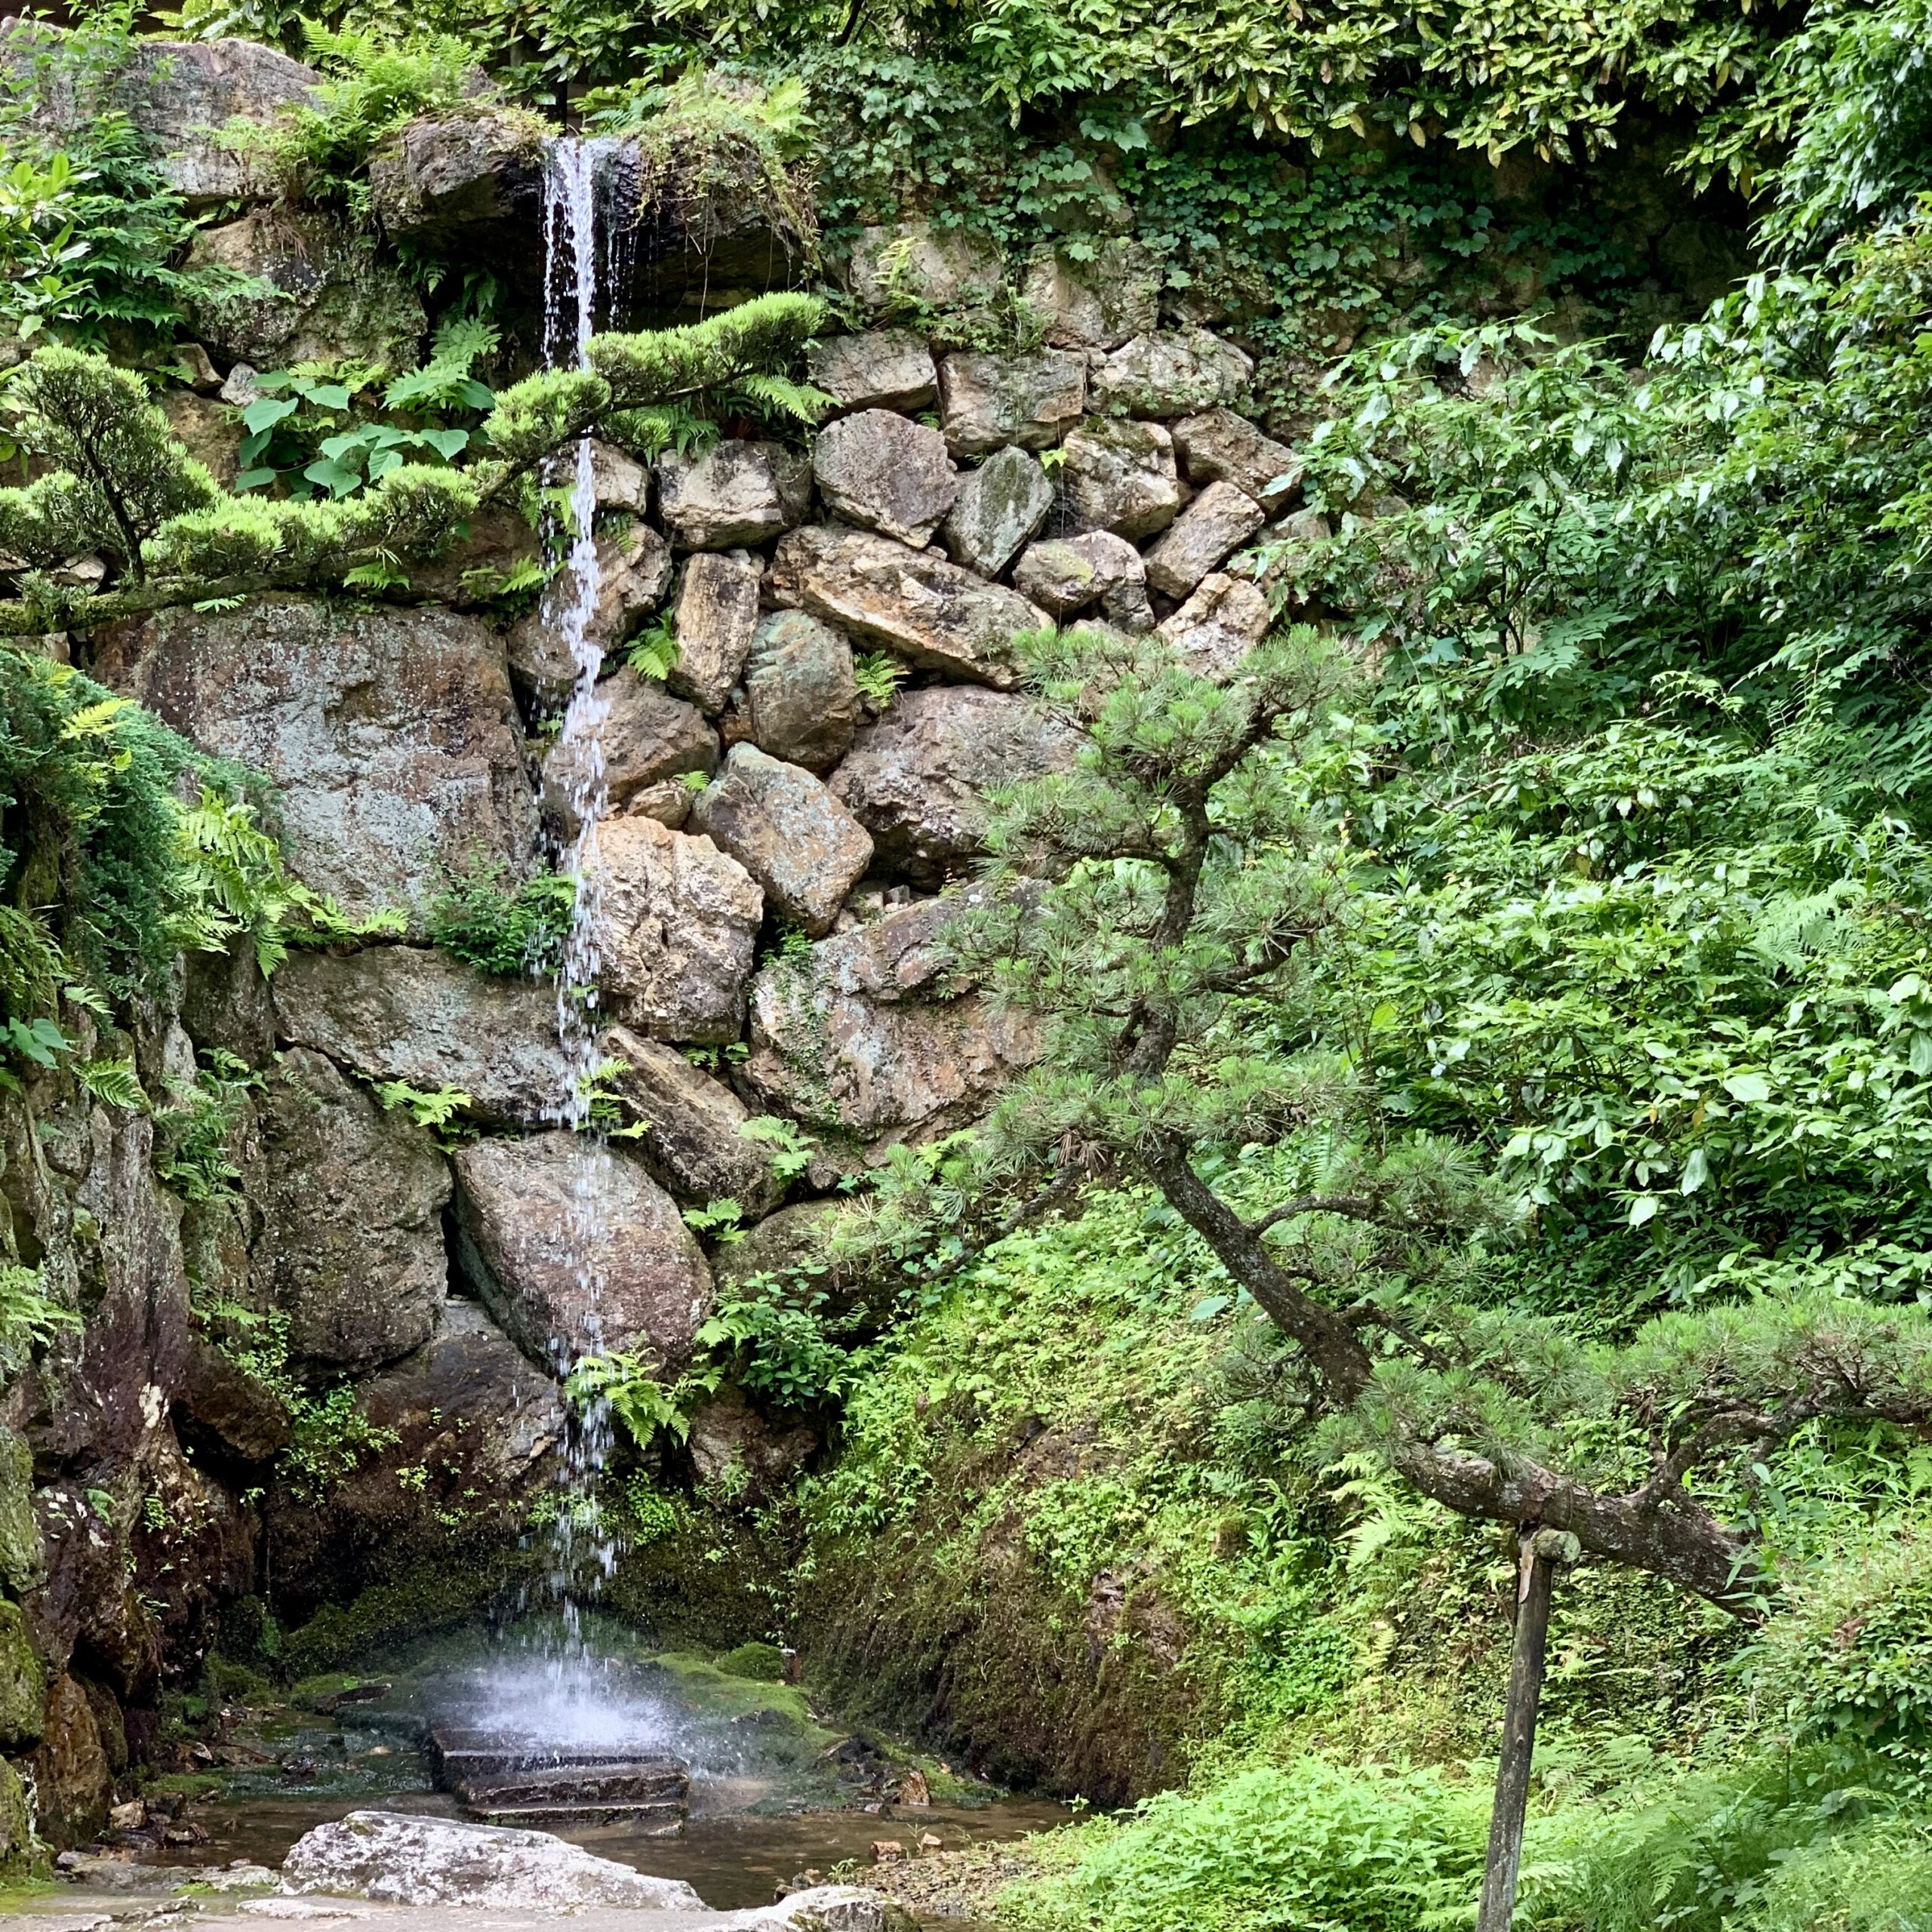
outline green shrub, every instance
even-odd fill
[[[1478,1890],[1486,1835],[1487,1789],[1453,1787],[1433,1773],[1348,1768],[1310,1756],[1285,1767],[1251,1767],[1197,1795],[1166,1794],[1145,1802],[1126,1820],[1082,1827],[1072,1868],[1006,1896],[1001,1916],[1029,1928],[1076,1924],[1100,1932],[1411,1932],[1441,1917],[1452,1924]]]
[[[1818,1750],[1749,1761],[1740,1770],[1685,1774],[1660,1795],[1620,1808],[1576,1806],[1531,1823],[1519,1922],[1581,1932],[1902,1932],[1932,1925],[1932,1823],[1880,1781],[1886,1767],[1856,1750]]]
[[[778,1646],[768,1642],[752,1641],[741,1644],[716,1659],[716,1667],[726,1675],[756,1681],[771,1682],[781,1681],[784,1674],[784,1655]]]
[[[1918,1786],[1932,1783],[1932,1562],[1912,1525],[1884,1525],[1883,1540],[1841,1555],[1792,1580],[1785,1611],[1771,1621],[1743,1661],[1743,1671],[1767,1716],[1783,1718],[1799,1743],[1844,1740],[1870,1748],[1897,1764]]]

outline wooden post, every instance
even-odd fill
[[[1522,1528],[1512,1666],[1506,1698],[1504,1729],[1477,1932],[1510,1932],[1518,1875],[1555,1567],[1575,1561],[1581,1552],[1574,1537],[1531,1527]]]

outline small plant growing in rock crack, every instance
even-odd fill
[[[868,709],[875,714],[884,712],[890,706],[897,691],[909,675],[903,663],[884,651],[858,654],[854,660],[854,681],[860,696]]]
[[[178,1082],[171,1090],[171,1104],[155,1112],[154,1167],[157,1175],[185,1201],[204,1201],[232,1195],[240,1172],[232,1158],[231,1138],[251,1088],[260,1088],[263,1079],[227,1049],[208,1050],[192,1082]]]
[[[685,1208],[681,1217],[688,1228],[701,1238],[708,1238],[721,1246],[734,1245],[744,1238],[742,1205],[736,1198],[725,1197],[699,1208]]]
[[[15,1264],[0,1265],[0,1369],[11,1375],[26,1367],[35,1348],[47,1345],[63,1328],[80,1328],[80,1318],[44,1294],[39,1269]]]
[[[808,1170],[817,1152],[793,1121],[777,1116],[762,1115],[742,1122],[737,1130],[741,1137],[763,1143],[771,1149],[770,1163],[774,1175],[780,1182],[787,1183]]]
[[[681,649],[672,617],[667,613],[638,634],[627,648],[624,659],[631,669],[651,681],[662,683],[676,666]]]
[[[445,1140],[462,1137],[463,1130],[452,1127],[459,1115],[473,1104],[472,1095],[461,1088],[445,1085],[432,1092],[424,1091],[400,1080],[377,1082],[374,1091],[386,1112],[405,1109],[418,1126],[430,1129]]]

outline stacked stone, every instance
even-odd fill
[[[1201,328],[1160,329],[1153,276],[1118,245],[1094,266],[1037,263],[1027,285],[1045,340],[1020,353],[938,352],[918,333],[890,327],[830,338],[811,352],[810,376],[838,405],[807,451],[774,441],[729,439],[646,466],[615,447],[595,449],[599,591],[589,632],[613,663],[646,623],[669,622],[678,654],[662,683],[623,665],[603,679],[608,818],[596,837],[602,995],[615,1103],[640,1134],[605,1154],[552,1128],[565,1078],[545,991],[486,977],[416,945],[297,958],[277,977],[268,1027],[292,1051],[278,1075],[269,1149],[314,1157],[299,1088],[343,1144],[360,1094],[323,1093],[334,1071],[468,1094],[472,1112],[504,1133],[454,1157],[458,1260],[512,1337],[534,1358],[589,1339],[568,1228],[577,1169],[610,1162],[600,1335],[675,1367],[709,1305],[710,1266],[678,1208],[731,1198],[748,1223],[783,1209],[766,1149],[741,1131],[757,1113],[789,1116],[815,1148],[804,1189],[975,1118],[1035,1048],[1028,1023],[941,976],[934,897],[973,870],[989,788],[1067,765],[1078,737],[1022,693],[1017,635],[1072,622],[1162,633],[1183,660],[1215,677],[1230,673],[1272,621],[1269,562],[1303,534],[1298,457],[1237,411],[1254,371],[1241,349]],[[561,706],[571,678],[555,619],[577,591],[566,571],[528,616],[499,630],[481,614],[269,596],[231,612],[171,611],[113,639],[95,666],[210,750],[262,766],[279,785],[294,869],[354,915],[400,906],[417,917],[447,871],[482,856],[521,877],[571,834],[568,747],[540,755],[534,725]],[[367,1320],[355,1274],[325,1259],[346,1236],[304,1186],[270,1186],[270,1284],[306,1358],[368,1371],[425,1342],[441,1306],[442,1159],[401,1160],[389,1150],[344,1195],[340,1215],[385,1229],[383,1319]],[[851,274],[860,301],[902,298],[909,261],[934,308],[978,300],[987,264],[960,236],[900,229],[861,238]],[[884,653],[909,681],[884,704],[861,697],[860,654]],[[365,1105],[364,1142],[386,1144],[398,1125]],[[530,535],[472,535],[466,560]],[[761,965],[759,942],[796,935]],[[870,265],[894,261],[890,297]]]

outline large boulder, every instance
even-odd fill
[[[691,774],[708,777],[717,767],[719,753],[718,734],[695,705],[669,695],[662,686],[626,666],[601,681],[597,689],[607,709],[595,737],[602,762],[606,809],[614,814],[628,811],[641,795]],[[576,801],[589,778],[586,746],[583,740],[558,741],[546,758],[543,770],[545,808],[568,836],[575,836],[578,823]]]
[[[1148,595],[1145,561],[1131,542],[1106,531],[1092,531],[1070,538],[1050,540],[1032,544],[1014,568],[1014,588],[1062,621],[1097,605],[1106,621],[1132,632],[1152,629],[1155,620]]]
[[[885,408],[909,412],[929,408],[937,398],[937,371],[925,338],[909,330],[886,330],[832,337],[813,345],[807,354],[808,371],[812,383],[833,396],[843,410]]]
[[[290,1849],[281,1868],[284,1889],[292,1893],[357,1894],[377,1901],[413,1906],[463,1906],[548,1915],[599,1907],[701,1913],[703,1903],[688,1884],[641,1874],[628,1866],[597,1857],[548,1833],[479,1825],[451,1819],[382,1811],[355,1811],[310,1830]]]
[[[1054,446],[1079,420],[1085,406],[1088,373],[1085,358],[1078,353],[1051,349],[1026,355],[957,353],[946,355],[939,367],[942,423],[946,445],[957,456],[983,455],[1008,444],[1035,450]]]
[[[698,457],[668,454],[660,459],[657,468],[660,517],[675,543],[681,549],[725,549],[761,544],[801,522],[810,506],[811,485],[809,462],[803,454],[774,442],[726,440]]]
[[[802,610],[774,611],[762,620],[755,632],[743,676],[751,739],[770,755],[823,775],[849,749],[862,715],[851,644],[842,632]]]
[[[1023,287],[1023,298],[1046,329],[1048,343],[1061,347],[1111,349],[1158,326],[1161,271],[1144,247],[1129,238],[1114,237],[1103,243],[1092,260],[1077,260],[1063,248],[1044,248],[1030,261]]]
[[[38,1824],[54,1843],[69,1845],[83,1840],[101,1827],[113,1797],[113,1774],[92,1703],[82,1685],[72,1676],[61,1675],[49,1691],[43,1727],[43,1740],[33,1759]]]
[[[275,595],[223,611],[175,609],[116,631],[100,644],[94,663],[103,681],[145,703],[205,751],[262,769],[281,790],[285,852],[296,875],[358,917],[392,906],[420,907],[441,872],[482,856],[521,874],[532,863],[537,836],[536,806],[525,771],[521,731],[501,640],[478,620],[443,611]]]
[[[1054,506],[1057,494],[1037,460],[1016,445],[998,449],[964,478],[943,528],[944,545],[954,561],[990,578],[998,575],[1041,528]]]
[[[1269,632],[1273,616],[1266,594],[1253,581],[1222,572],[1206,577],[1188,600],[1158,627],[1161,635],[1171,641],[1185,666],[1200,675],[1220,681],[1231,675]]]
[[[1277,515],[1300,490],[1303,467],[1300,457],[1292,448],[1269,437],[1251,422],[1226,408],[1216,408],[1174,423],[1171,432],[1176,451],[1189,481],[1198,489],[1217,481],[1229,483],[1257,503],[1268,515]]]
[[[826,507],[850,521],[918,546],[926,544],[952,508],[961,485],[948,457],[946,441],[938,432],[886,409],[871,409],[842,417],[826,426],[817,438],[813,453],[813,472]]]
[[[1229,482],[1213,481],[1194,499],[1146,555],[1146,582],[1156,591],[1175,599],[1186,598],[1204,577],[1260,529],[1266,518],[1260,505]]]
[[[1104,530],[1138,542],[1156,534],[1173,521],[1180,507],[1180,492],[1171,435],[1159,423],[1095,417],[1087,421],[1066,438],[1062,480],[1067,505],[1080,528]]]
[[[447,248],[451,243],[511,240],[518,231],[534,229],[540,221],[543,196],[543,126],[535,118],[479,103],[458,112],[420,116],[387,137],[370,156],[368,168],[371,211],[391,238]]]
[[[1170,332],[1152,332],[1136,337],[1110,354],[1093,375],[1094,406],[1099,410],[1138,417],[1166,418],[1188,415],[1233,402],[1244,392],[1254,374],[1254,363],[1243,351],[1202,328]]]
[[[266,1173],[259,1193],[263,1226],[251,1278],[254,1298],[288,1316],[289,1349],[304,1364],[362,1372],[406,1355],[428,1340],[447,1291],[448,1269],[440,1216],[451,1195],[448,1171],[431,1137],[403,1111],[386,1111],[324,1055],[299,1048],[285,1053],[268,1082],[261,1110]]]
[[[807,960],[781,958],[761,970],[752,987],[751,1052],[739,1072],[743,1087],[768,1111],[789,1112],[832,1142],[859,1146],[875,1161],[896,1143],[931,1140],[983,1115],[1001,1087],[1038,1054],[1037,1031],[1029,1015],[998,1010],[976,992],[958,992],[944,983],[940,929],[951,909],[949,902],[933,899],[891,913],[870,925],[817,943]]]
[[[607,654],[618,649],[662,603],[673,575],[670,551],[661,534],[640,520],[630,520],[595,537],[596,595],[584,625],[584,636]],[[562,632],[565,618],[576,606],[580,593],[577,572],[568,561],[544,586],[536,607],[511,628],[507,641],[508,663],[515,678],[544,703],[554,706],[568,700],[577,679],[578,666]]]
[[[555,997],[547,984],[489,976],[438,950],[390,946],[344,955],[298,950],[278,971],[272,982],[278,1032],[285,1041],[322,1053],[372,1081],[398,1081],[426,1093],[457,1088],[470,1096],[469,1112],[497,1124],[535,1125],[552,1116],[569,1091],[571,1077],[558,1040]]]
[[[669,689],[712,713],[721,710],[742,673],[758,622],[761,566],[747,552],[702,552],[688,558],[683,568],[673,621],[678,648],[677,660],[666,680]]]
[[[601,983],[609,1011],[648,1037],[676,1042],[712,1043],[736,1040],[742,1030],[755,940],[763,915],[763,893],[746,869],[706,837],[688,835],[638,814],[601,823],[587,863],[595,873],[597,917],[594,939],[602,965]]]
[[[195,212],[268,190],[244,149],[222,135],[235,118],[268,125],[291,109],[317,105],[318,72],[272,48],[245,39],[223,38],[209,41],[134,41],[126,65],[112,82],[115,102],[151,144],[156,168],[165,183]],[[61,54],[64,35],[42,22],[13,19],[0,26],[0,73],[32,97],[34,125],[51,135],[69,132],[103,104],[90,90],[77,87]]]
[[[801,608],[865,640],[883,646],[915,666],[1000,688],[1011,688],[1021,676],[1011,640],[1017,632],[1045,628],[1046,614],[1012,591],[988,583],[930,551],[916,551],[884,537],[826,527],[808,527],[780,541],[767,586],[774,601]]]
[[[199,231],[186,260],[191,270],[226,270],[251,282],[195,295],[187,306],[196,334],[219,354],[262,368],[283,368],[311,361],[373,363],[394,371],[414,367],[427,322],[420,297],[400,272],[380,261],[366,238],[325,215],[275,207],[253,209],[232,222]]]
[[[852,291],[868,308],[887,310],[917,306],[944,309],[983,307],[998,302],[1003,289],[1003,265],[998,244],[981,231],[936,226],[922,219],[862,230],[852,246],[848,273]]]
[[[872,840],[819,779],[801,767],[782,762],[749,743],[734,746],[719,775],[694,801],[688,823],[738,860],[758,883],[777,914],[814,937],[829,931],[851,889],[864,874],[872,857]]]
[[[832,779],[832,793],[871,833],[880,868],[934,888],[968,867],[983,850],[986,794],[1000,786],[1071,765],[1078,737],[1025,697],[966,687],[940,686],[903,692],[877,723],[864,731]]]
[[[634,1155],[588,1136],[560,1130],[525,1139],[487,1139],[459,1149],[453,1158],[458,1185],[456,1207],[458,1263],[502,1327],[531,1361],[565,1371],[587,1353],[639,1353],[659,1367],[674,1368],[686,1359],[711,1300],[712,1281],[703,1255],[672,1199]]]
[[[601,1048],[607,1059],[623,1063],[608,1082],[632,1124],[645,1129],[636,1144],[660,1180],[675,1194],[702,1203],[734,1198],[753,1218],[775,1207],[783,1191],[774,1172],[770,1149],[741,1131],[752,1117],[736,1093],[673,1049],[620,1026],[605,1035]]]

